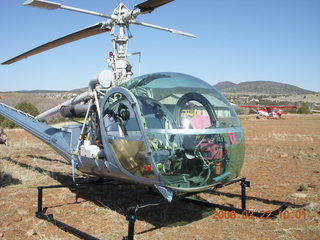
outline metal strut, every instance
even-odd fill
[[[128,222],[128,236],[123,238],[125,240],[133,240],[134,238],[134,227],[136,219],[136,215],[135,214],[133,215],[128,215],[126,218],[126,219]]]
[[[137,205],[134,207],[130,207],[127,209],[131,212],[129,213],[131,214],[127,215],[126,219],[128,222],[128,236],[124,237],[123,240],[134,240],[134,225],[137,218],[137,212],[141,209],[153,206],[158,206],[164,204],[168,204],[168,201],[165,199],[161,199],[161,200],[155,203],[150,203],[141,205]]]
[[[37,187],[38,193],[38,208],[36,213],[35,214],[38,218],[46,220],[50,222],[59,228],[72,234],[82,239],[91,240],[99,240],[99,239],[84,232],[63,222],[58,220],[53,217],[53,214],[45,214],[45,212],[43,208],[43,190],[46,189],[55,188],[72,187],[76,187],[76,189],[79,185],[92,184],[102,184],[107,183],[113,181],[111,180],[97,180],[93,181],[83,182],[78,183],[64,184],[60,185],[42,186]],[[77,201],[77,193],[76,195],[76,203]]]

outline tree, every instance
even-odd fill
[[[249,114],[256,114],[257,112],[251,109],[249,110]]]
[[[2,126],[2,124],[5,119],[1,114],[0,116],[0,126]]]
[[[15,106],[15,108],[31,115],[34,116],[38,115],[39,113],[38,109],[31,103],[26,101],[23,101],[19,103]],[[14,123],[9,120],[5,118],[2,122],[0,121],[0,123],[1,127],[6,128],[13,128],[17,127]],[[0,119],[1,120],[1,117]]]
[[[300,114],[310,114],[310,111],[308,107],[302,106],[298,108],[297,113]]]
[[[297,113],[297,109],[286,109],[285,112],[294,114]]]

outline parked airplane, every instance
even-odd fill
[[[314,105],[314,107],[311,111],[314,113],[320,113],[320,105]]]
[[[282,115],[286,115],[287,113],[282,110],[285,109],[296,109],[297,107],[293,105],[281,106],[260,106],[240,105],[240,107],[253,108],[256,113],[258,114],[257,118],[259,118],[259,115],[266,117],[267,119],[274,118],[281,118]]]

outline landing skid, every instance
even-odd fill
[[[37,187],[38,193],[38,209],[36,213],[35,214],[38,218],[46,220],[50,222],[59,228],[65,231],[69,232],[78,237],[82,239],[93,240],[100,240],[78,229],[58,220],[53,217],[53,214],[45,214],[45,210],[43,207],[43,190],[46,189],[60,188],[69,187],[76,187],[80,185],[91,184],[98,184],[109,183],[112,181],[108,180],[103,181],[99,180],[94,181],[77,183],[75,183],[58,185],[42,186]],[[76,202],[78,200],[76,195]]]
[[[222,185],[218,185],[215,189],[221,188],[235,183],[238,182],[242,182],[240,183],[241,189],[241,208],[238,208],[212,203],[202,200],[187,198],[182,198],[181,200],[186,202],[190,202],[199,205],[212,208],[217,208],[226,211],[230,212],[234,212],[238,214],[240,214],[246,217],[250,217],[253,216],[263,218],[274,218],[290,206],[290,204],[285,202],[280,207],[273,211],[268,212],[268,214],[264,211],[259,212],[250,210],[247,209],[246,204],[247,197],[246,194],[246,187],[250,187],[250,181],[247,181],[246,178],[239,178],[241,179],[236,179]]]
[[[247,196],[246,195],[246,187],[250,187],[250,182],[245,179],[247,178],[239,178],[220,185],[217,185],[214,190],[220,188],[239,182],[241,186],[241,208],[237,208],[213,203],[207,202],[207,201],[189,198],[188,196],[194,195],[194,193],[190,194],[186,194],[176,197],[172,200],[178,200],[195,204],[202,206],[213,208],[213,209],[217,208],[226,211],[234,212],[235,213],[248,216],[252,216],[264,218],[274,218],[292,204],[288,203],[283,203],[279,208],[275,210],[270,212],[267,216],[264,212],[259,212],[247,210],[246,205]],[[84,182],[67,184],[59,185],[45,186],[41,186],[37,187],[38,191],[38,209],[36,215],[38,218],[46,220],[63,230],[71,233],[76,236],[80,237],[81,239],[94,240],[100,240],[80,230],[54,218],[52,214],[45,214],[45,210],[43,207],[43,190],[47,189],[69,187],[76,187],[80,185],[93,184],[98,184],[111,185],[118,184],[111,180],[98,180],[96,181]],[[124,237],[124,240],[134,240],[134,229],[138,211],[141,209],[152,206],[166,204],[171,204],[161,199],[162,200],[156,203],[151,203],[143,205],[138,205],[134,207],[128,208],[131,209],[131,214],[127,215],[126,219],[128,222],[128,233],[127,237]],[[154,191],[150,193],[160,195]],[[77,203],[77,197],[76,200]]]

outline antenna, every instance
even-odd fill
[[[139,62],[138,67],[139,69],[138,74],[140,77],[141,73],[141,52],[133,52],[135,53],[130,53],[126,55],[131,56],[139,55],[139,61],[138,59]]]

